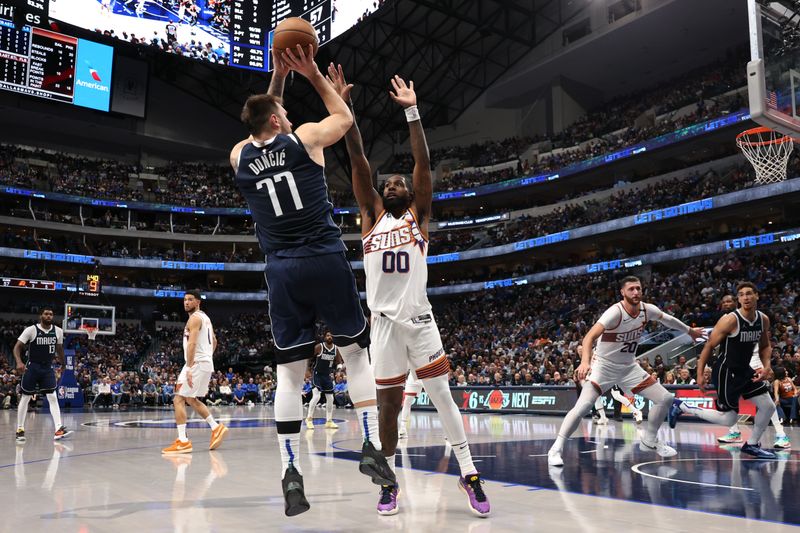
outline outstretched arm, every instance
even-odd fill
[[[400,76],[396,75],[390,80],[395,92],[390,91],[390,95],[393,100],[404,108],[409,126],[411,150],[414,160],[413,181],[414,203],[423,230],[427,235],[427,228],[432,208],[432,176],[430,166],[430,155],[421,121],[417,107],[417,101],[413,80],[407,84]]]
[[[321,73],[313,59],[313,50],[310,44],[306,51],[298,44],[296,52],[288,49],[282,53],[282,59],[289,67],[306,77],[321,97],[326,108],[330,115],[318,123],[306,123],[299,127],[295,132],[302,141],[312,158],[317,163],[324,164],[322,153],[323,149],[338,142],[352,125],[353,119],[349,109],[345,103]]]
[[[347,104],[353,119],[353,124],[345,135],[345,141],[350,160],[352,171],[352,183],[354,194],[361,211],[362,219],[362,228],[371,228],[382,207],[382,199],[373,186],[371,170],[365,152],[361,135],[355,117],[354,109],[350,94],[353,86],[347,83],[344,77],[341,65],[335,66],[332,62],[328,68],[328,81],[336,91]]]
[[[282,98],[284,89],[285,80],[289,72],[289,67],[283,60],[280,55],[276,55],[274,49],[272,50],[273,73],[268,90],[267,94],[275,97]]]

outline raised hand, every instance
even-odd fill
[[[410,80],[408,86],[406,83],[399,75],[396,75],[390,80],[395,92],[389,91],[390,96],[393,100],[404,108],[412,107],[417,105],[417,98],[414,89],[414,82]]]
[[[281,77],[282,78],[286,78],[290,70],[289,66],[282,58],[283,53],[276,53],[276,49],[272,49],[271,54],[272,54],[273,74]]]
[[[289,68],[289,70],[293,70],[310,79],[317,74],[321,75],[317,66],[314,60],[313,51],[313,46],[309,44],[305,51],[299,43],[295,50],[285,49],[281,54],[281,58]]]
[[[341,65],[336,66],[331,62],[328,67],[328,73],[326,78],[329,83],[345,102],[350,102],[350,94],[354,84],[348,84],[345,79]]]

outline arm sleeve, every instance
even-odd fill
[[[598,320],[598,323],[602,325],[606,330],[613,329],[619,326],[621,319],[621,311],[618,305],[614,305],[606,310],[601,316]]]
[[[17,340],[26,345],[35,339],[36,335],[35,326],[28,326],[22,333]]]
[[[656,321],[671,329],[677,330],[685,333],[689,332],[690,328],[680,320],[669,314],[665,313],[657,307],[651,304],[645,304],[648,317],[648,319]]]
[[[56,326],[55,328],[56,330],[57,344],[62,345],[63,343],[63,332],[62,328]]]

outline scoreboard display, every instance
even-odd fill
[[[292,17],[300,17],[310,22],[316,29],[320,45],[324,45],[331,37],[333,0],[232,0],[231,31],[230,39],[231,47],[230,61],[231,66],[255,70],[271,70],[270,57],[273,30],[284,19]]]
[[[57,282],[45,280],[28,279],[24,278],[0,277],[0,287],[29,289],[40,290],[57,290]]]
[[[36,27],[24,26],[17,29],[11,20],[0,19],[0,89],[105,111],[109,109],[113,51],[111,47]]]
[[[100,295],[102,287],[100,274],[97,273],[81,274],[78,280],[78,291],[79,295],[83,296],[96,297]]]

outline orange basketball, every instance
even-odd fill
[[[297,17],[292,17],[284,20],[278,24],[274,31],[273,42],[273,50],[283,50],[289,48],[296,54],[296,45],[300,44],[307,51],[308,45],[312,45],[315,56],[319,47],[319,43],[316,31],[312,25],[304,19]]]

